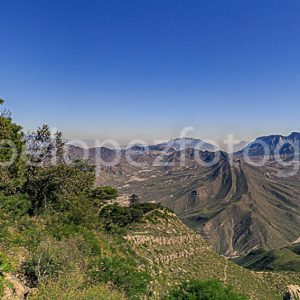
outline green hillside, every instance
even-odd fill
[[[268,251],[260,250],[254,251],[250,253],[246,256],[242,258],[237,259],[236,263],[242,266],[250,269],[261,270],[285,271],[300,272],[300,243],[287,247],[278,250]]]
[[[209,245],[198,235],[187,227],[170,211],[162,208],[157,208],[144,214],[142,218],[112,232],[106,233],[106,228],[84,224],[67,224],[61,220],[59,215],[40,218],[23,217],[13,223],[1,221],[1,258],[10,264],[10,272],[23,280],[31,289],[28,299],[143,299],[143,297],[151,299],[162,299],[177,285],[189,279],[209,280],[216,279],[228,286],[233,286],[236,291],[247,295],[252,299],[268,300],[273,299],[281,299],[287,285],[300,283],[300,275],[295,273],[256,272],[247,270],[232,263],[215,253]]]
[[[140,256],[146,258],[151,267],[151,271],[154,277],[159,279],[153,283],[155,290],[159,291],[163,294],[175,283],[179,283],[187,278],[191,279],[196,278],[204,280],[211,279],[217,279],[228,285],[234,286],[237,291],[248,295],[253,299],[281,299],[287,285],[292,283],[299,284],[300,280],[299,274],[293,273],[253,272],[237,266],[226,259],[220,256],[198,235],[193,231],[186,227],[175,215],[167,211],[159,211],[152,212],[147,216],[145,221],[134,225],[129,232],[127,237],[136,253]]]

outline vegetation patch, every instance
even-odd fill
[[[191,280],[193,281],[188,281],[173,290],[165,299],[166,300],[226,300],[249,300],[248,296],[241,295],[235,292],[232,287],[225,287],[221,282],[213,280],[209,281],[205,281]]]
[[[101,259],[94,262],[90,275],[93,281],[107,284],[109,283],[113,284],[116,288],[124,290],[127,296],[131,299],[139,299],[143,296],[149,295],[148,285],[151,279],[150,274],[143,270],[138,270],[137,265],[132,261],[128,259],[124,259],[119,257],[106,257]]]

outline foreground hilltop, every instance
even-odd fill
[[[282,300],[287,285],[300,285],[299,273],[254,272],[238,266],[217,254],[205,240],[179,220],[173,212],[158,205],[150,204],[138,204],[133,207],[127,208],[114,204],[105,206],[101,209],[100,216],[103,228],[86,223],[76,224],[59,220],[58,216],[29,219],[11,225],[1,221],[2,230],[7,229],[7,239],[2,239],[1,255],[3,271],[3,259],[9,262],[7,270],[0,272],[2,288],[4,287],[4,299],[32,299],[36,300],[51,299],[106,299],[117,300],[124,299],[164,299],[173,288],[189,279],[206,280],[210,279],[219,280],[226,286],[233,286],[236,291],[254,300]]]
[[[256,272],[247,270],[232,263],[223,257],[217,254],[207,242],[200,236],[190,229],[179,220],[174,213],[164,209],[159,209],[151,212],[144,217],[143,221],[130,226],[126,239],[136,254],[145,259],[145,265],[148,265],[155,280],[152,287],[157,297],[165,293],[169,287],[186,279],[196,278],[205,280],[210,279],[217,279],[228,285],[234,286],[236,290],[244,294],[249,295],[250,299],[261,300],[282,300],[286,286],[290,284],[300,284],[300,274],[294,273]]]

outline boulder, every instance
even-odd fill
[[[28,288],[15,276],[8,273],[3,272],[3,276],[4,275],[6,279],[10,284],[5,286],[4,293],[2,300],[23,300],[27,298],[29,292],[29,288]]]
[[[287,291],[285,295],[283,300],[300,300],[300,287],[296,285],[291,285],[287,287]]]

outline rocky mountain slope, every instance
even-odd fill
[[[265,165],[260,167],[253,166],[238,158],[231,159],[226,153],[220,151],[216,152],[202,151],[191,148],[183,150],[164,151],[159,148],[145,152],[140,149],[131,149],[130,153],[132,160],[139,165],[131,164],[126,158],[127,152],[118,153],[114,150],[104,148],[100,150],[92,149],[89,153],[88,159],[92,164],[96,163],[95,154],[98,150],[104,162],[111,161],[119,154],[119,160],[115,165],[111,166],[102,165],[97,181],[98,185],[112,185],[119,189],[121,198],[126,199],[132,194],[137,194],[143,202],[151,201],[159,202],[175,211],[178,216],[187,224],[202,234],[213,246],[216,251],[227,256],[243,255],[255,249],[264,247],[271,250],[289,245],[300,237],[300,198],[299,173],[290,177],[282,177],[280,172],[288,172],[289,168],[278,164],[273,160],[267,161]],[[269,140],[272,145],[281,138],[268,137],[263,140]],[[290,140],[298,141],[298,134],[294,133],[289,136]],[[77,149],[72,157],[79,157]]]
[[[139,195],[142,201],[157,201],[173,209],[184,222],[204,235],[219,253],[227,255],[238,255],[247,253],[256,248],[264,247],[271,249],[282,247],[291,243],[298,239],[300,235],[300,206],[299,199],[300,191],[298,175],[291,178],[285,179],[276,177],[278,167],[272,163],[260,168],[251,166],[239,160],[234,167],[229,164],[228,160],[225,156],[217,164],[211,167],[194,166],[188,167],[163,167],[151,168],[145,167],[141,170],[132,170],[128,173],[116,174],[105,172],[106,183],[113,184],[119,188],[124,197],[134,193]]]

